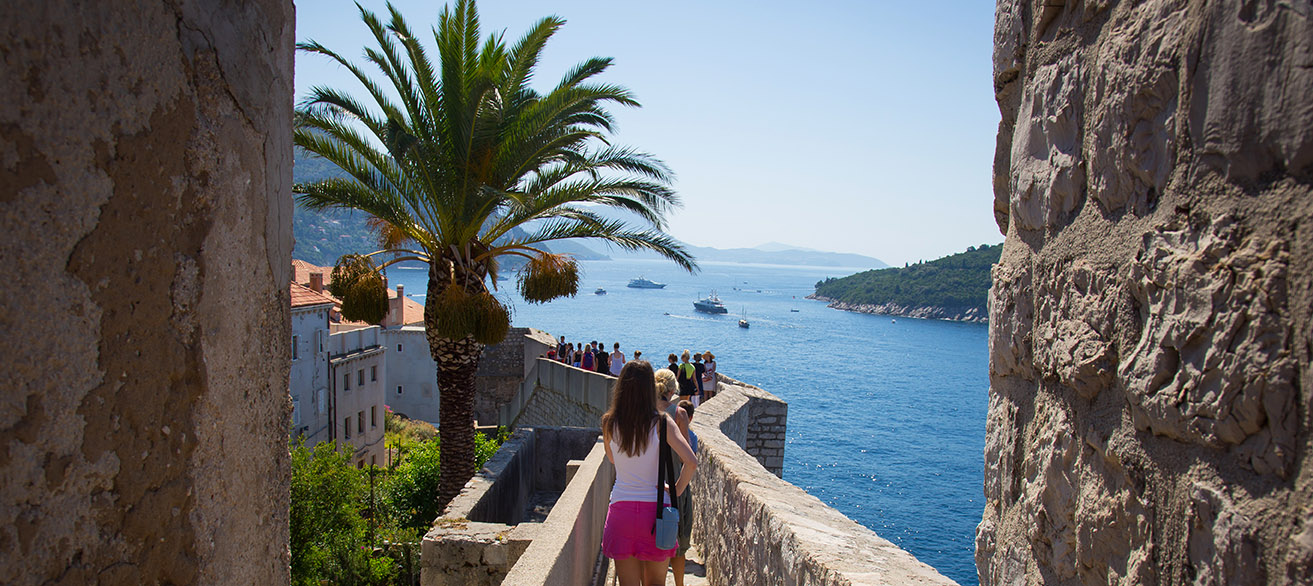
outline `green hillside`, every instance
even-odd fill
[[[889,268],[868,271],[841,278],[829,278],[816,284],[815,296],[854,305],[880,305],[893,304],[907,308],[936,307],[953,312],[961,312],[974,309],[981,312],[986,311],[991,267],[1000,259],[1002,244],[967,248],[965,252],[901,268]]]

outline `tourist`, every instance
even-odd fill
[[[678,358],[676,354],[672,353],[668,355],[669,364],[666,368],[673,373],[677,374],[679,370],[678,362]]]
[[[693,499],[691,490],[685,490],[678,498],[678,508],[680,512],[680,519],[678,535],[679,544],[676,555],[671,558],[671,568],[675,578],[675,586],[683,586],[684,582],[685,565],[687,552],[691,544],[691,534],[693,514]],[[696,455],[698,448],[698,437],[691,429],[691,420],[696,408],[694,404],[687,400],[680,400],[677,405],[677,412],[683,416],[683,423],[682,428],[689,443],[691,451]]]
[[[692,399],[693,406],[697,406],[704,398],[704,392],[702,384],[703,376],[705,372],[705,368],[703,362],[702,354],[698,353],[693,356],[694,375],[693,382],[695,383],[696,393]]]
[[[618,342],[613,343],[614,350],[610,356],[610,374],[617,377],[626,361],[624,353],[620,351],[620,346]]]
[[[586,345],[581,361],[581,368],[590,371],[594,370],[594,365],[595,355],[593,349],[593,344],[590,343]]]
[[[572,361],[572,365],[578,369],[581,365],[582,357],[583,353],[581,349],[575,349],[573,352]]]
[[[614,561],[620,586],[639,586],[663,584],[670,560],[679,548],[657,549],[652,531],[658,503],[659,424],[665,427],[666,442],[683,464],[675,484],[675,494],[665,497],[678,499],[686,490],[697,466],[696,458],[675,421],[657,409],[655,380],[652,368],[647,362],[634,361],[625,365],[613,387],[610,409],[600,418],[606,457],[615,466],[615,477],[603,533],[603,554]]]
[[[595,355],[594,364],[594,370],[599,373],[605,375],[610,373],[609,362],[609,356],[605,351],[602,343],[595,343],[594,351]]]
[[[689,361],[690,357],[690,351],[686,349],[680,355],[680,362],[677,368],[676,373],[679,385],[679,393],[681,397],[692,397],[696,392],[696,386],[694,382],[695,370],[693,366]]]
[[[556,355],[559,357],[562,362],[567,362],[570,355],[570,351],[572,350],[566,342],[565,336],[561,336],[558,343]]]
[[[641,354],[643,353],[639,350],[635,350],[634,353],[633,359],[636,361],[641,359]]]
[[[674,418],[678,428],[687,441],[691,432],[689,428],[691,411],[680,406],[689,403],[683,400],[676,404],[678,385],[675,374],[667,369],[660,369],[654,373],[657,398],[657,408]],[[691,491],[685,490],[677,499],[677,507],[680,512],[679,535],[679,544],[677,552],[670,560],[670,565],[675,577],[676,586],[682,586],[684,574],[685,558],[691,538]],[[682,463],[676,463],[676,474],[680,474]],[[690,449],[697,453],[690,443]]]
[[[715,355],[709,351],[703,352],[704,364],[703,382],[704,402],[712,397],[716,394],[717,386]]]

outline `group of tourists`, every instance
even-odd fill
[[[709,351],[691,355],[692,361],[690,363],[690,351],[686,349],[677,357],[674,353],[668,355],[669,364],[666,368],[675,374],[680,396],[690,401],[695,407],[714,396],[716,389],[716,369],[715,356]]]
[[[683,397],[681,379],[674,368],[654,370],[647,361],[635,360],[624,365],[613,388],[611,404],[601,421],[606,457],[615,466],[616,475],[604,528],[602,553],[614,561],[620,586],[649,586],[664,583],[668,567],[674,572],[676,586],[683,586],[685,558],[690,542],[693,502],[688,488],[697,467],[697,436],[689,428],[696,405]],[[658,545],[677,521],[677,538],[673,544]],[[684,351],[682,364],[688,364],[689,353]],[[667,478],[662,468],[672,474]]]
[[[626,356],[620,349],[620,342],[613,343],[612,351],[608,353],[603,344],[595,340],[578,346],[573,343],[567,343],[562,335],[556,348],[547,350],[547,358],[559,361],[586,370],[618,377],[626,361]],[[639,353],[635,352],[635,359],[638,359]]]

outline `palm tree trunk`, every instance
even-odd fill
[[[441,460],[439,478],[438,511],[442,511],[459,492],[475,472],[475,437],[473,411],[476,373],[484,345],[467,336],[460,340],[453,340],[439,336],[433,324],[436,320],[435,308],[441,293],[451,281],[450,265],[435,261],[431,266],[425,306],[426,335],[432,356],[437,364],[437,384],[439,391],[439,431]]]

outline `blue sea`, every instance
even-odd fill
[[[788,402],[788,441],[785,453],[785,479],[903,548],[962,585],[978,584],[973,555],[975,527],[982,515],[983,456],[988,387],[986,325],[848,313],[805,298],[820,279],[850,275],[863,269],[717,263],[703,263],[699,273],[691,276],[665,260],[618,261],[584,261],[579,295],[539,305],[526,303],[514,291],[514,281],[502,281],[497,295],[512,308],[513,325],[537,328],[572,341],[619,342],[627,357],[641,349],[644,358],[660,366],[670,352],[711,350],[723,374],[761,387]],[[427,274],[423,269],[389,268],[390,287],[401,282],[412,297],[423,303]],[[715,290],[730,312],[715,316],[694,311],[693,301]],[[627,289],[629,279],[641,276],[669,285],[664,290]],[[737,327],[744,315],[752,327]]]

